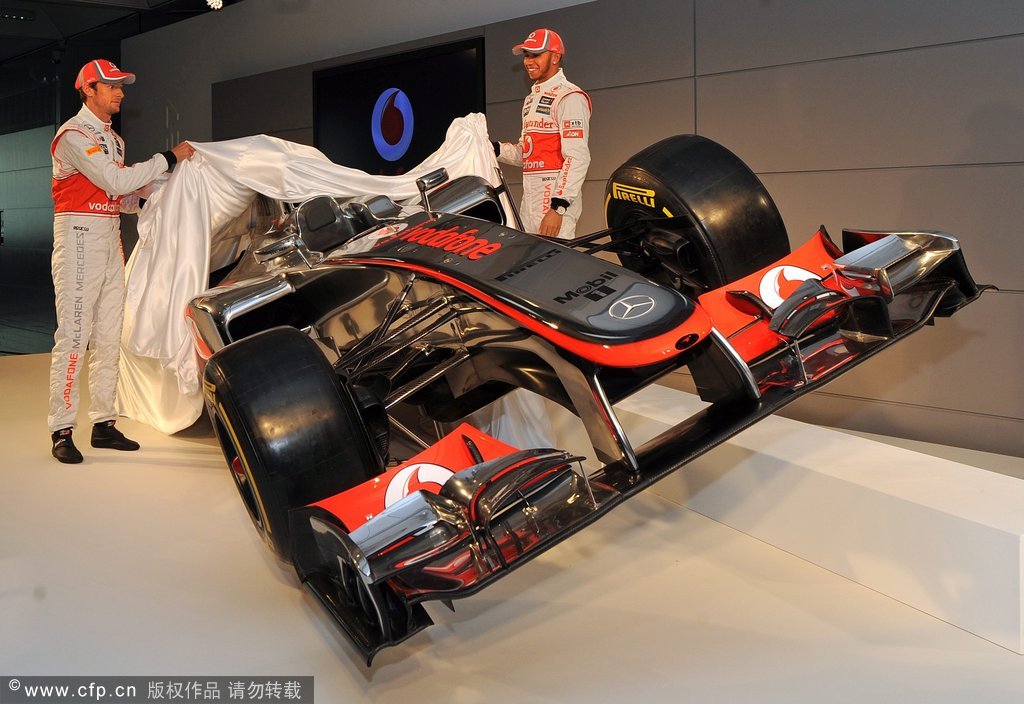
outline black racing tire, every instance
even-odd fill
[[[789,239],[781,216],[766,188],[744,162],[722,145],[698,135],[676,135],[640,151],[612,173],[606,188],[605,211],[608,228],[620,228],[647,218],[673,218],[660,228],[656,222],[647,234],[629,239],[622,236],[620,259],[626,267],[692,295],[727,284],[771,264],[790,252]]]
[[[232,343],[211,356],[204,373],[204,391],[207,409],[235,484],[257,531],[282,561],[291,562],[292,550],[288,515],[291,510],[327,498],[382,473],[385,461],[373,445],[350,388],[342,383],[315,342],[294,327],[276,327]]]

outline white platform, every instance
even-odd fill
[[[652,487],[654,492],[702,514],[1019,653],[1024,653],[1024,480],[835,431],[772,416]],[[620,419],[636,443],[651,438],[703,406],[696,396],[659,386],[642,390],[620,406]]]
[[[933,704],[1024,702],[1024,657],[650,492],[638,496],[576,536],[450,611],[429,606],[437,625],[379,656],[372,671],[365,668],[289,571],[271,558],[252,530],[210,435],[167,436],[125,419],[118,425],[145,445],[137,454],[88,449],[84,465],[62,466],[50,458],[45,423],[46,357],[0,357],[0,673],[22,675],[314,675],[319,704],[368,701],[477,703],[748,702],[753,704],[891,701]],[[742,474],[752,455],[746,433],[708,457],[721,472]],[[761,480],[754,500],[774,509],[805,489]],[[706,486],[706,469],[686,473],[690,487]]]

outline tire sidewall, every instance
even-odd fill
[[[269,329],[221,349],[207,364],[203,385],[207,408],[229,467],[234,456],[238,457],[247,480],[244,488],[235,476],[235,483],[257,531],[278,556],[289,562],[292,552],[289,512],[337,494],[381,473],[384,459],[376,452],[351,391],[342,383],[314,341],[292,327]]]

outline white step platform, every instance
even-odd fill
[[[1024,480],[773,415],[653,486],[654,493],[1018,653],[1024,653],[1024,594],[1023,590]],[[695,395],[656,385],[643,390],[616,407],[620,419],[633,445],[638,446],[705,406]],[[581,439],[564,419],[558,426],[559,439],[577,450]]]
[[[60,465],[51,458],[45,426],[47,355],[0,358],[0,675],[141,675],[166,678],[202,675],[313,675],[317,702],[449,702],[491,704],[730,702],[736,704],[800,704],[886,702],[913,704],[1020,704],[1024,699],[1024,657],[648,491],[479,594],[456,603],[455,614],[439,605],[427,605],[436,625],[380,655],[368,670],[311,597],[298,588],[294,572],[272,558],[253,531],[212,437],[198,428],[170,437],[125,418],[118,426],[144,444],[135,454],[89,449],[83,465]],[[821,466],[810,449],[819,429],[797,424],[785,436],[770,431],[761,448],[750,430],[705,460],[730,477],[751,474],[758,492],[736,494],[733,511],[769,523],[784,520],[774,514],[806,492],[793,468],[782,472],[775,446],[784,441],[803,448],[802,464]],[[728,486],[711,479],[703,461],[655,486],[661,492],[711,497]],[[866,441],[847,454],[862,464],[885,449]],[[820,532],[852,511],[839,505],[812,527]],[[880,560],[858,550],[845,558],[858,566]],[[957,576],[944,585],[951,592],[965,592]],[[841,441],[829,434],[820,454]],[[908,473],[893,472],[893,481],[908,481]]]

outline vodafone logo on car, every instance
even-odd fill
[[[385,493],[385,507],[389,507],[413,492],[424,489],[433,493],[438,493],[443,485],[454,473],[450,469],[431,463],[417,463],[408,466],[396,473],[389,483]]]
[[[782,265],[770,269],[761,279],[759,287],[759,296],[766,305],[773,309],[777,308],[782,302],[798,288],[800,284],[809,279],[820,279],[820,277],[804,269],[788,265]]]

